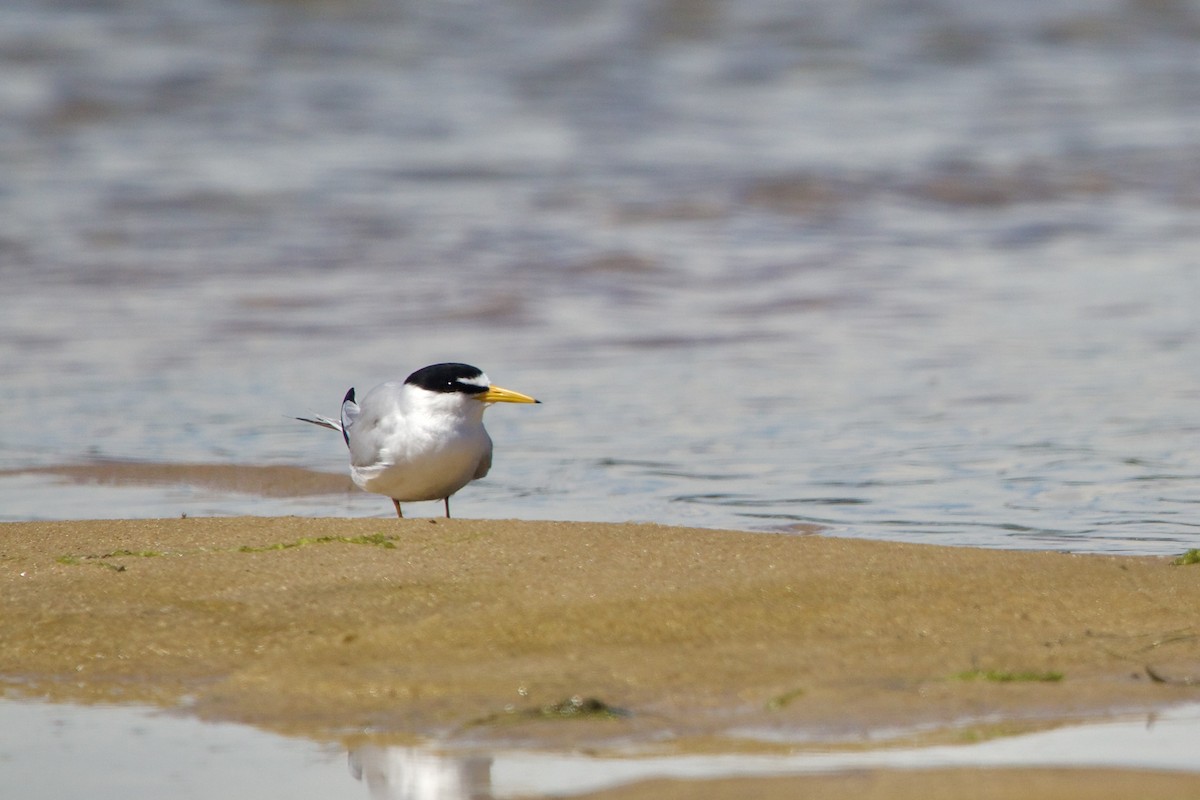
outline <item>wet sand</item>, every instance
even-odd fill
[[[753,740],[760,735],[860,748],[865,732],[930,724],[922,741],[970,741],[1102,714],[1194,701],[1200,694],[1200,566],[1173,566],[1168,559],[976,550],[797,535],[771,535],[646,525],[425,519],[218,518],[0,524],[0,678],[10,693],[87,701],[146,701],[315,738],[342,739],[366,730],[395,738],[436,735],[461,743],[606,748],[640,743],[690,752],[788,748]]]
[[[77,464],[68,464],[5,470],[0,470],[0,478],[27,475],[54,476],[73,483],[125,486],[168,485],[184,485],[270,497],[297,497],[317,495],[329,495],[358,491],[347,474],[331,474],[293,466],[262,466],[204,463],[167,463],[118,460],[104,460]]]
[[[1132,798],[1154,798],[1158,800],[1192,800],[1200,787],[1200,779],[1190,775],[1108,770],[1054,770],[966,769],[958,770],[865,770],[841,774],[792,777],[698,781],[649,781],[636,785],[580,796],[577,800],[727,800],[752,797],[758,800],[842,800],[849,797],[858,800],[918,799],[923,800],[1012,800],[1128,800]]]

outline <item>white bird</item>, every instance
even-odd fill
[[[421,368],[402,381],[385,382],[368,392],[361,402],[356,404],[354,387],[346,393],[338,420],[318,415],[297,419],[341,432],[350,452],[350,473],[355,485],[366,491],[391,497],[398,517],[402,517],[401,502],[444,500],[446,518],[450,518],[449,497],[470,482],[488,474],[492,461],[493,442],[482,424],[483,413],[491,402],[540,403],[532,397],[492,385],[488,377],[476,367],[459,363],[442,363]]]

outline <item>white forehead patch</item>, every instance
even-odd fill
[[[478,376],[471,378],[463,378],[459,379],[460,383],[479,386],[483,388],[486,388],[490,386],[490,381],[487,375],[481,372]]]

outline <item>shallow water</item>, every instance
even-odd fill
[[[290,421],[287,415],[335,411],[342,396],[442,359],[478,363],[497,383],[540,397],[543,407],[496,407],[487,417],[498,450],[493,475],[454,498],[461,516],[653,521],[769,530],[816,522],[841,535],[998,547],[1169,554],[1200,544],[1200,279],[1195,244],[1200,228],[1200,9],[1186,3],[1003,0],[993,4],[805,2],[487,2],[130,0],[103,4],[14,0],[0,9],[0,275],[0,470],[108,459],[344,468],[337,436]],[[271,498],[192,486],[84,486],[43,475],[0,477],[0,520],[234,514],[389,515],[387,500],[366,496]]]
[[[278,736],[240,725],[208,723],[132,707],[83,707],[0,700],[0,787],[7,795],[35,798],[86,796],[93,799],[180,796],[196,798],[372,798],[376,800],[457,800],[469,798],[556,797],[575,795],[654,778],[700,780],[734,777],[797,775],[874,768],[1020,767],[1142,769],[1200,773],[1195,753],[1200,734],[1200,706],[1183,707],[1154,715],[1073,726],[959,746],[897,747],[860,751],[800,750],[788,755],[650,755],[633,752],[627,757],[513,750],[461,751],[430,744],[411,746],[362,745],[351,750]]]

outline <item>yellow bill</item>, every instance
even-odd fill
[[[526,395],[494,385],[490,385],[485,393],[478,395],[479,399],[487,403],[503,402],[514,403],[540,403],[540,401]]]

